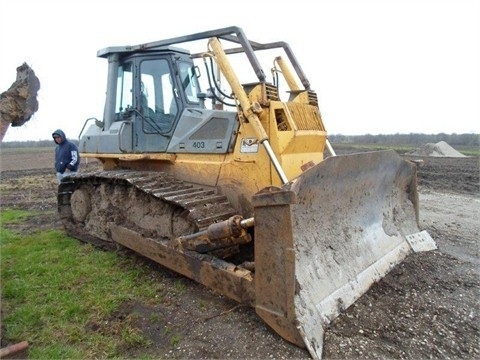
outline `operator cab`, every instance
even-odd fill
[[[147,134],[162,134],[167,135],[171,133],[175,118],[183,107],[200,107],[200,103],[198,98],[199,86],[192,62],[190,58],[176,54],[159,52],[150,55],[138,54],[123,59],[119,66],[118,71],[114,121],[123,120],[133,115],[140,120],[142,131]]]
[[[197,152],[226,153],[231,140],[230,135],[236,122],[234,114],[205,109],[198,79],[199,71],[192,59],[188,50],[170,46],[162,47],[151,50],[132,50],[130,46],[124,47],[110,47],[99,51],[97,55],[108,59],[109,63],[106,98],[103,121],[97,121],[95,126],[90,126],[81,136],[79,143],[81,152],[94,153]],[[204,128],[202,136],[219,134],[218,128],[223,129],[217,137],[204,139],[201,147],[189,140],[200,128]],[[209,128],[216,129],[217,131],[204,131]]]

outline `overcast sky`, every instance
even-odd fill
[[[107,74],[107,61],[96,57],[97,50],[113,45],[131,45],[230,26],[240,26],[251,40],[262,42],[285,41],[290,45],[319,98],[320,108],[327,131],[332,134],[463,133],[480,133],[480,0],[474,0],[319,0],[287,0],[198,1],[192,0],[158,1],[136,0],[97,1],[0,0],[0,92],[6,91],[15,80],[17,67],[26,61],[40,78],[39,109],[29,122],[19,128],[10,127],[3,141],[51,139],[51,133],[58,128],[63,129],[69,138],[77,138],[86,119],[90,117],[102,118]]]

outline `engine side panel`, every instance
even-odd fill
[[[231,152],[233,147],[239,124],[236,120],[237,116],[236,112],[221,111],[193,108],[185,109],[175,130],[167,150],[170,153],[224,153]]]

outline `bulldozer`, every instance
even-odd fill
[[[412,252],[435,249],[436,244],[426,231],[420,231],[416,166],[391,150],[337,155],[329,141],[319,108],[317,95],[287,42],[261,43],[248,39],[241,27],[233,26],[134,45],[108,47],[98,51],[97,56],[108,61],[106,96],[103,119],[90,118],[85,121],[79,136],[81,158],[99,159],[102,169],[65,176],[58,188],[58,211],[68,235],[106,249],[127,248],[240,303],[250,305],[270,328],[286,340],[309,351],[312,358],[321,358],[325,327]],[[272,79],[267,82],[264,61],[268,61]]]

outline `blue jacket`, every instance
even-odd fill
[[[63,174],[67,168],[68,169],[73,172],[77,172],[80,162],[80,158],[77,146],[72,142],[66,139],[65,133],[59,129],[52,133],[52,137],[57,135],[61,137],[61,142],[57,146],[55,150],[55,167],[56,171]]]

